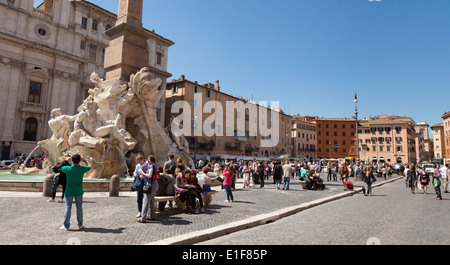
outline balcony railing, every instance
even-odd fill
[[[232,143],[231,142],[227,142],[225,145],[225,150],[236,151],[242,151],[242,149],[240,145],[232,145]]]
[[[44,114],[46,113],[45,109],[45,105],[35,103],[27,102],[21,102],[21,111],[24,112],[35,113],[40,114]]]
[[[34,7],[33,12],[34,15],[44,19],[48,21],[52,21],[53,19],[53,14],[52,14],[40,9],[35,8]]]
[[[245,142],[249,139],[247,137],[243,136],[239,136],[235,135],[234,138],[234,140],[239,141]]]

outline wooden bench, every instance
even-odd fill
[[[155,203],[172,201],[176,201],[175,202],[178,208],[183,209],[185,208],[185,202],[183,202],[179,199],[174,196],[155,196]],[[205,207],[210,207],[212,200],[212,195],[216,194],[218,192],[216,191],[210,191],[206,196],[203,192],[202,195],[203,202]]]
[[[154,198],[155,204],[156,204],[160,202],[167,202],[174,201],[176,203],[177,207],[183,209],[185,207],[185,203],[181,202],[182,201],[178,199],[173,196],[155,196],[155,200]],[[156,208],[158,208],[158,205],[156,205]]]

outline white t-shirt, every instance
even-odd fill
[[[203,174],[197,174],[198,183],[201,188],[203,188],[203,183],[204,185],[205,180],[203,176]]]
[[[448,178],[448,172],[449,174],[447,167],[443,166],[440,168],[441,177],[445,179]]]

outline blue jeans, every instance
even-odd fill
[[[138,212],[142,212],[143,198],[144,196],[143,191],[142,189],[137,191],[137,200]]]
[[[64,219],[65,217],[64,223],[64,227],[68,229],[70,228],[71,211],[73,202],[73,199],[75,199],[76,206],[77,212],[76,210],[77,216],[77,221],[78,227],[82,226],[83,224],[83,209],[82,211],[83,196],[66,196],[65,204],[65,208]]]
[[[307,182],[307,189],[311,189],[313,183],[312,182],[310,179],[305,177],[303,180]]]
[[[225,185],[224,187],[226,192],[227,198],[227,200],[232,201],[234,201],[233,195],[231,190],[232,186],[230,185]]]
[[[291,177],[284,177],[283,189],[289,190],[290,178]]]
[[[277,190],[279,188],[281,184],[281,180],[277,180],[279,179],[275,180]]]

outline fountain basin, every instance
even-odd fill
[[[19,175],[11,174],[8,172],[0,172],[0,191],[10,191],[33,192],[43,192],[44,180],[47,175],[43,174]],[[108,192],[109,190],[110,181],[105,179],[85,179],[83,185],[83,190],[86,192]],[[123,192],[130,191],[133,180],[132,178],[120,178],[120,191]],[[58,186],[58,193],[62,192],[62,188]]]
[[[8,172],[0,172],[0,191],[34,192],[43,192],[44,180],[47,175],[45,174],[16,175]],[[109,192],[110,184],[110,180],[104,179],[90,179],[84,178],[83,188],[84,192]],[[130,177],[126,178],[121,176],[120,180],[119,191],[122,192],[127,192],[131,190],[131,186],[133,182],[134,178]],[[214,173],[210,172],[209,175],[211,179],[211,186],[220,186],[221,182],[217,179]],[[62,192],[61,185],[58,188],[58,193]]]

